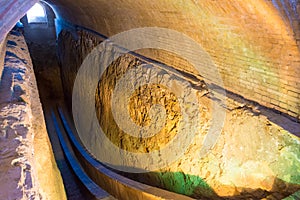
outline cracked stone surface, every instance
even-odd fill
[[[14,32],[8,36],[7,49],[5,60],[5,65],[1,80],[0,91],[1,95],[0,100],[1,101],[0,108],[0,133],[1,131],[0,140],[0,171],[1,181],[0,186],[1,190],[0,199],[40,199],[38,182],[36,184],[36,169],[32,166],[35,162],[33,158],[34,155],[33,142],[34,133],[32,131],[32,115],[30,107],[30,76],[33,72],[31,66],[31,62],[28,56],[28,52],[21,49],[22,47],[26,47],[25,41],[21,37],[18,32]]]
[[[6,200],[37,199],[63,199],[64,197],[62,181],[55,163],[47,133],[34,74],[30,56],[23,36],[17,31],[11,31],[7,38],[7,42],[5,64],[0,83],[0,175],[1,179],[0,184],[0,199]]]
[[[199,153],[203,144],[204,138],[212,122],[212,101],[217,101],[210,92],[200,91],[190,88],[190,92],[197,93],[201,118],[200,127],[193,141],[182,157],[171,165],[158,171],[147,174],[137,174],[129,176],[143,182],[198,198],[212,198],[223,197],[236,199],[247,198],[259,199],[263,198],[272,199],[281,199],[295,192],[300,189],[300,138],[269,120],[267,116],[261,114],[265,110],[246,102],[241,103],[231,98],[226,98],[225,105],[219,106],[226,114],[225,122],[220,136],[216,144],[206,156],[200,158]],[[141,61],[129,55],[125,55],[114,62],[103,76],[96,94],[96,106],[99,120],[108,137],[119,147],[128,151],[151,152],[155,146],[162,148],[170,141],[170,136],[165,136],[169,134],[178,134],[176,128],[179,124],[178,120],[165,121],[164,135],[157,134],[153,140],[141,140],[129,136],[116,125],[112,116],[109,104],[115,83],[123,76],[126,71],[139,65]],[[180,118],[180,108],[175,100],[174,94],[166,91],[167,89],[150,86],[145,86],[136,90],[128,104],[128,110],[133,121],[140,125],[149,123],[149,108],[157,103],[164,105],[169,119]],[[284,119],[293,128],[292,133],[299,133],[300,127],[295,121]],[[137,73],[133,76],[136,81],[143,76],[151,76],[146,72],[141,74]],[[172,81],[170,76],[165,82]],[[132,67],[132,63],[137,64]]]

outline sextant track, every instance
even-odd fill
[[[68,199],[122,199],[135,200],[143,199],[147,200],[158,199],[192,199],[192,198],[140,183],[127,178],[112,171],[95,159],[81,144],[71,119],[67,114],[68,112],[62,107],[51,107],[51,117],[48,117],[47,125],[52,124],[52,130],[55,130],[58,140],[54,145],[52,140],[52,145],[57,146],[58,144],[64,155],[64,161],[60,160],[58,165],[61,171],[67,193]],[[73,178],[69,179],[64,173],[72,173]],[[77,186],[73,186],[68,182],[71,181],[74,185],[74,179],[76,179]],[[76,198],[76,190],[80,190],[79,194],[81,197]],[[64,162],[68,164],[65,168],[59,164]]]

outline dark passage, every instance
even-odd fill
[[[46,122],[48,132],[51,142],[57,164],[62,176],[68,200],[76,200],[93,199],[83,186],[72,171],[66,160],[58,140],[51,118],[51,113],[50,111],[51,107],[55,107],[59,103],[63,103],[63,96],[59,68],[56,55],[55,27],[49,27],[44,24],[34,24],[25,28],[24,34],[31,55],[37,82]]]

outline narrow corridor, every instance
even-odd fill
[[[65,158],[62,150],[51,119],[51,108],[55,108],[59,104],[63,105],[64,102],[62,89],[60,75],[60,71],[57,59],[56,50],[56,44],[55,31],[53,27],[48,27],[44,24],[33,24],[25,29],[25,38],[29,49],[33,64],[34,70],[36,75],[37,83],[42,104],[49,137],[51,141],[56,161],[64,182],[66,192],[68,200],[74,200],[91,199],[91,197],[74,174]]]

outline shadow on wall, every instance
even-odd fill
[[[17,59],[18,60],[14,62],[19,62],[19,60],[23,62],[25,64],[27,64],[27,61],[24,59],[22,59],[15,54],[9,51],[6,52],[6,56],[8,56],[13,57]],[[10,58],[6,58],[5,61],[6,61]]]
[[[102,39],[94,37],[94,36],[86,32],[82,31],[77,31],[79,32],[73,31],[71,32],[66,30],[62,30],[59,34],[57,41],[58,59],[61,71],[61,78],[63,86],[64,94],[68,107],[71,112],[72,109],[71,104],[72,100],[72,96],[73,86],[77,73],[77,72],[86,56],[92,51],[94,47],[95,47],[103,41]],[[60,25],[56,25],[57,28]],[[66,52],[65,49],[69,49]]]

